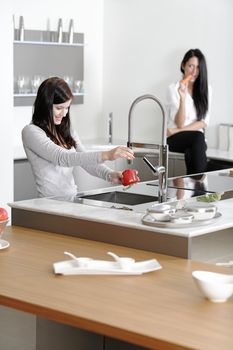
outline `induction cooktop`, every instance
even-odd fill
[[[192,176],[190,175],[169,179],[168,179],[167,183],[169,188],[177,188],[190,190],[204,192],[222,192],[229,191],[233,190],[233,176],[227,176],[226,173],[221,172],[219,173],[205,173]],[[158,186],[158,181],[148,183],[147,185]]]

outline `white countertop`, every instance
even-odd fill
[[[208,148],[207,151],[207,156],[208,158],[220,160],[233,162],[233,152],[220,150],[218,149]],[[100,143],[96,142],[92,143],[88,141],[84,144],[87,150],[96,150],[101,151],[110,149],[115,147],[118,145],[126,145],[126,143],[120,142],[117,144],[108,144]],[[15,145],[14,148],[14,160],[27,159],[24,149],[22,145]],[[184,157],[183,153],[169,152],[170,159],[171,158],[175,157],[176,158],[183,159]],[[143,150],[138,149],[136,153],[141,153],[141,152],[145,153],[145,150],[141,149]],[[151,150],[155,153],[158,153],[158,150]]]
[[[27,159],[23,146],[19,145],[15,145],[14,148],[13,152],[14,156],[14,160]]]
[[[116,145],[100,143],[97,142],[93,144],[91,142],[87,141],[87,143],[84,143],[84,147],[85,146],[87,150],[94,150],[101,151],[111,149],[119,145],[124,143],[120,143]],[[27,159],[23,146],[24,145],[15,145],[14,148],[14,160]]]
[[[117,225],[127,227],[155,232],[159,232],[186,237],[193,237],[230,228],[233,227],[232,207],[233,203],[233,199],[222,200],[214,203],[218,208],[218,210],[222,215],[220,218],[213,220],[213,223],[206,225],[193,227],[177,228],[173,229],[167,228],[152,227],[144,225],[141,221],[143,214],[132,211],[123,210],[121,209],[105,208],[69,202],[59,201],[48,198],[38,198],[34,199],[15,202],[8,204],[13,208],[17,208],[19,209],[33,211],[80,219]]]

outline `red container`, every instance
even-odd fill
[[[137,175],[137,170],[133,169],[127,169],[122,172],[122,177],[121,181],[124,186],[128,186],[136,183],[140,181],[140,179]]]

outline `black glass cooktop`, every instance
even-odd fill
[[[200,174],[192,176],[188,175],[183,177],[179,177],[171,179],[168,179],[168,187],[173,188],[187,189],[190,190],[204,192],[222,192],[229,191],[233,190],[233,176],[230,176],[223,172],[217,173],[208,173]],[[158,181],[148,183],[147,185],[158,186]]]

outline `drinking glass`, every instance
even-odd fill
[[[34,75],[34,76],[31,80],[31,92],[33,93],[37,93],[37,91],[40,85],[43,80],[43,79],[44,78],[39,75]]]
[[[30,82],[29,77],[23,76],[18,76],[17,81],[17,86],[19,95],[20,94],[26,94],[30,92]]]
[[[67,84],[68,84],[71,89],[72,89],[73,83],[73,77],[71,76],[67,76],[69,75],[63,77],[63,78]]]

